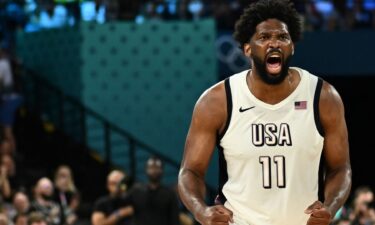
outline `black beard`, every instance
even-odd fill
[[[262,80],[263,81],[267,84],[274,85],[280,84],[285,79],[288,74],[290,59],[291,61],[291,56],[288,56],[285,61],[282,61],[281,64],[282,68],[280,72],[277,76],[273,76],[268,73],[266,67],[266,62],[259,58],[260,57],[252,56],[253,61],[255,65],[255,69],[256,71],[259,75]]]

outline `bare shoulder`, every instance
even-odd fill
[[[227,106],[225,86],[224,81],[221,81],[206,90],[200,97],[197,101],[194,109],[193,118],[200,119],[200,122],[207,122],[212,124],[219,128],[220,128],[223,122],[225,121],[227,112]]]
[[[211,109],[215,108],[221,104],[226,102],[226,97],[224,81],[222,81],[212,86],[203,92],[196,104],[196,107],[210,108]],[[221,107],[217,107],[222,109],[222,104]]]
[[[324,123],[338,121],[336,120],[342,119],[342,118],[344,114],[344,106],[341,98],[334,86],[325,81],[323,83],[322,90],[320,96],[319,108],[320,110],[320,116],[322,120],[323,124],[322,124],[324,127]]]

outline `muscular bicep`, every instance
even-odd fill
[[[322,89],[321,98],[319,106],[320,110],[320,116],[325,135],[324,144],[324,153],[327,169],[332,171],[349,165],[349,148],[347,127],[346,124],[343,103],[338,93],[332,86],[325,82]]]
[[[220,86],[215,87],[202,95],[195,106],[189,131],[186,139],[184,157],[182,164],[182,169],[187,169],[198,175],[196,176],[204,177],[206,171],[216,144],[218,133],[222,128],[226,118],[226,102],[224,88]]]
[[[192,124],[188,133],[185,146],[185,151],[183,163],[181,168],[187,169],[192,171],[201,177],[205,175],[210,159],[212,155],[216,140],[215,130],[212,129],[204,125],[200,124],[202,121],[196,118],[193,118]]]

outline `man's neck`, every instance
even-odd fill
[[[255,97],[264,102],[268,104],[276,104],[280,102],[290,95],[294,91],[298,85],[300,78],[297,71],[289,69],[288,75],[286,77],[280,84],[268,84],[264,82],[261,78],[254,69],[249,71],[246,79],[247,85],[250,91]]]

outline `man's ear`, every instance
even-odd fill
[[[247,44],[244,44],[243,50],[245,55],[248,57],[250,57],[251,53],[251,48],[249,43],[245,43]]]

